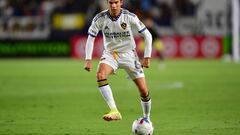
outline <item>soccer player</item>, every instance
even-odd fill
[[[107,0],[108,9],[101,12],[95,16],[90,27],[88,31],[88,36],[86,44],[86,48],[85,53],[86,53],[84,69],[91,72],[92,64],[91,62],[92,56],[94,40],[100,30],[103,34],[104,44],[104,50],[98,66],[98,69],[96,74],[99,90],[110,109],[110,112],[104,115],[103,119],[107,121],[117,120],[121,120],[122,117],[115,103],[110,85],[108,83],[107,79],[110,74],[114,73],[117,69],[121,68],[125,70],[128,74],[130,78],[134,81],[140,93],[141,99],[141,104],[144,116],[146,118],[150,119],[151,102],[151,98],[147,87],[144,75],[143,67],[149,68],[150,64],[150,60],[152,48],[152,37],[150,33],[143,23],[140,21],[136,15],[121,7],[123,4],[123,0]],[[144,38],[145,42],[144,58],[141,64],[139,61],[137,54],[135,50],[136,45],[135,44],[132,30],[138,31]]]

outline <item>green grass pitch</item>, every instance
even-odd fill
[[[130,80],[126,79],[126,75],[123,70],[119,70],[116,75],[112,75],[108,79],[113,91],[119,109],[123,116],[123,120],[114,122],[106,122],[101,119],[102,115],[108,111],[108,107],[103,100],[97,88],[95,76],[97,61],[94,61],[94,67],[92,72],[88,73],[83,70],[83,61],[70,59],[0,59],[0,135],[39,135],[43,134],[50,135],[131,135],[131,126],[133,121],[142,115],[138,91],[135,86]],[[165,70],[159,70],[157,60],[153,60],[150,69],[145,70],[148,86],[151,92],[152,98],[152,109],[151,118],[155,128],[154,135],[240,135],[240,64],[229,63],[218,60],[167,60]]]

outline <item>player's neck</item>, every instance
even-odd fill
[[[113,18],[117,18],[121,13],[122,9],[119,10],[119,11],[115,13],[113,12],[109,12],[111,17]]]

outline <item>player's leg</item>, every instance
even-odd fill
[[[107,114],[103,116],[103,119],[107,121],[116,120],[120,120],[122,118],[120,113],[118,112],[113,96],[111,88],[108,83],[107,80],[107,76],[108,78],[109,74],[113,73],[113,68],[107,64],[103,63],[100,63],[98,68],[97,75],[98,84],[100,92],[102,95],[104,99],[108,105],[110,109],[110,112]]]
[[[124,55],[121,60],[120,67],[125,69],[125,70],[128,74],[130,78],[134,81],[137,86],[140,93],[141,99],[141,103],[143,111],[144,117],[145,117],[149,118],[150,116],[151,104],[151,100],[146,83],[145,78],[144,72],[141,66],[141,64],[138,59],[137,55],[133,52],[129,52]]]
[[[141,104],[144,116],[145,117],[149,119],[150,119],[151,103],[151,98],[147,87],[146,82],[144,77],[140,78],[138,78],[134,80],[133,80],[138,88],[139,92],[140,92],[141,100]]]

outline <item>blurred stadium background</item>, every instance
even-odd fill
[[[106,8],[106,3],[98,0],[89,0],[87,1],[79,0],[0,0],[0,57],[41,56],[59,56],[81,58],[83,57],[87,31],[92,19],[96,13]],[[239,5],[234,9],[232,5],[240,4],[238,0],[124,0],[124,7],[135,13],[142,19],[149,15],[154,22],[153,29],[156,31],[164,46],[163,54],[168,58],[182,57],[185,58],[221,58],[224,56],[230,56],[234,53],[239,60]],[[101,54],[102,40],[101,35],[97,40],[94,53],[94,57],[99,57]],[[142,53],[141,40],[136,36],[138,51]],[[158,50],[156,47],[153,52],[153,56],[156,56]],[[236,49],[233,49],[233,43],[236,43]]]
[[[95,73],[102,48],[102,38],[100,34],[95,41],[93,71],[88,73],[83,70],[84,49],[87,35],[87,31],[92,19],[96,13],[106,8],[106,0],[0,0],[0,134],[7,135],[59,135],[131,135],[131,123],[142,114],[139,102],[139,96],[134,85],[131,81],[127,81],[125,72],[118,70],[117,76],[110,76],[109,82],[112,86],[116,101],[123,116],[123,121],[107,123],[101,119],[102,114],[108,109],[97,89],[95,77]],[[155,128],[154,135],[240,135],[240,71],[239,58],[239,0],[124,0],[124,7],[135,13],[147,24],[151,27],[157,39],[153,51],[153,57],[158,57],[160,50],[165,58],[166,68],[158,69],[159,60],[153,58],[150,70],[145,70],[147,82],[153,99],[152,119]],[[141,56],[143,52],[142,39],[136,35],[137,51]]]

